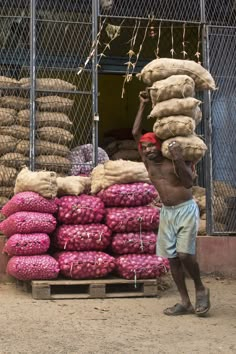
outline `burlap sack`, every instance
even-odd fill
[[[70,160],[69,160],[64,157],[53,155],[41,155],[36,157],[36,168],[39,169],[44,169],[49,170],[49,169],[57,172],[69,171],[71,167],[71,163]]]
[[[6,153],[14,151],[16,147],[17,141],[17,139],[16,139],[11,136],[4,135],[0,135],[0,155],[2,155]]]
[[[91,192],[94,194],[114,184],[130,183],[137,182],[145,182],[150,183],[150,179],[149,179],[147,171],[144,164],[141,162],[137,162],[122,160],[118,160],[114,161],[110,160],[106,162],[105,161],[104,165],[99,165],[93,169],[91,176],[92,180],[91,185]]]
[[[38,155],[56,155],[64,157],[69,156],[70,151],[68,147],[66,146],[41,140],[36,140],[35,147],[35,154]],[[30,148],[30,144],[29,140],[21,140],[23,141],[19,141],[16,145],[15,151],[24,155],[29,155]]]
[[[206,235],[206,220],[199,219],[201,220],[199,220],[198,231],[198,235],[202,236],[205,235]]]
[[[153,83],[152,87],[148,88],[153,106],[158,102],[168,100],[174,98],[180,98],[193,97],[195,92],[195,85],[194,80],[190,77],[186,75],[173,75],[163,80],[157,81]]]
[[[202,118],[202,112],[200,107],[198,106],[197,106],[194,114],[192,118],[195,120],[195,124],[196,126],[201,122]]]
[[[165,140],[171,137],[180,136],[186,136],[191,135],[194,133],[195,125],[195,121],[190,117],[184,116],[178,115],[180,116],[172,116],[160,119],[157,119],[153,127],[153,131],[156,135],[156,136],[162,140]]]
[[[11,136],[18,139],[29,139],[30,135],[30,128],[26,127],[23,127],[19,125],[13,125],[11,126],[5,126],[0,127],[0,134],[5,135]]]
[[[55,112],[36,112],[36,127],[40,128],[41,127],[48,127],[46,126],[57,127],[67,129],[71,129],[72,123],[67,115],[63,113]],[[29,126],[30,124],[30,110],[23,110],[18,113],[17,118],[17,123],[22,126]]]
[[[229,183],[222,181],[218,180],[214,180],[216,181],[213,181],[213,186],[214,194],[216,197],[220,197],[224,196],[225,198],[230,197],[236,197],[236,188],[235,188]]]
[[[66,130],[61,128],[51,127],[42,127],[37,130],[37,137],[42,140],[51,142],[59,144],[69,144],[73,138],[73,136],[70,132]]]
[[[13,109],[18,111],[26,109],[29,109],[30,105],[30,100],[26,98],[15,96],[5,96],[0,98],[0,107]]]
[[[16,80],[8,77],[2,76],[0,76],[0,87],[8,88],[12,88],[15,87],[15,88],[19,87],[19,82]]]
[[[198,198],[206,195],[206,189],[202,187],[198,186],[193,186],[192,188],[192,192],[194,196],[194,197]]]
[[[65,177],[57,177],[58,192],[58,196],[71,195],[79,195],[85,192],[89,192],[91,188],[91,178],[89,177],[75,176],[69,176]]]
[[[187,97],[189,98],[185,98],[179,99],[180,98],[175,98],[157,103],[153,108],[148,118],[156,118],[154,119],[160,118],[167,117],[175,115],[182,115],[191,117],[195,117],[196,113],[196,108],[200,105],[201,101],[191,97]]]
[[[14,194],[14,186],[8,187],[4,186],[0,186],[0,195],[1,197],[5,197],[7,196],[9,198],[13,196]]]
[[[48,96],[44,97],[36,98],[37,108],[41,111],[60,112],[69,112],[73,105],[73,103],[74,101],[70,99],[58,96]]]
[[[0,208],[2,208],[9,200],[9,198],[2,196],[0,198]],[[6,218],[3,216],[4,215],[0,213],[0,221],[4,220]]]
[[[46,90],[63,91],[72,91],[76,90],[76,86],[66,81],[60,79],[46,78],[40,78],[36,80],[36,88],[39,90],[43,90],[48,91]],[[23,78],[19,80],[19,83],[22,88],[30,88],[30,84],[31,84],[30,78]]]
[[[193,161],[191,162],[197,163],[204,156],[207,149],[207,147],[203,141],[198,137],[194,135],[190,135],[192,136],[185,137],[177,136],[179,137],[170,138],[166,140],[162,143],[162,148],[161,148],[163,156],[169,159],[171,159],[171,155],[170,155],[168,147],[171,142],[175,141],[179,143],[182,149],[182,151],[183,157],[185,161]]]
[[[134,150],[136,149],[137,151],[138,146],[137,148],[137,143],[133,140],[120,140],[122,141],[117,141],[117,143],[119,150]]]
[[[6,126],[13,125],[15,123],[16,119],[16,113],[17,113],[14,109],[0,108],[0,127],[2,126]]]
[[[8,167],[21,168],[27,164],[28,164],[29,160],[29,158],[28,157],[23,155],[23,154],[12,152],[5,154],[4,155],[0,157],[0,164]]]
[[[44,197],[48,198],[52,198],[56,197],[57,193],[57,186],[56,177],[57,177],[55,172],[49,171],[32,172],[26,167],[21,170],[16,179],[14,191],[15,194],[20,192],[29,191],[37,192],[38,193]]]
[[[118,141],[114,141],[110,143],[105,147],[105,150],[109,157],[110,156],[111,156],[119,150],[118,143]]]
[[[222,196],[214,196],[213,199],[213,220],[219,223],[225,224],[227,217],[227,212],[228,208],[227,203],[226,203],[224,198],[224,194],[220,195]]]
[[[215,90],[216,86],[213,78],[209,72],[199,64],[193,61],[187,60],[175,59],[163,58],[155,59],[148,64],[142,69],[140,74],[137,74],[137,77],[145,83],[146,85],[150,86],[156,81],[162,80],[169,77],[173,75],[187,75],[191,77],[195,81],[195,85],[196,89],[201,90],[207,89],[211,90]]]
[[[128,150],[122,149],[120,150],[111,156],[111,159],[114,160],[118,160],[120,159],[134,161],[141,161],[141,158],[139,153],[137,149],[135,150]]]
[[[0,166],[0,185],[3,186],[10,186],[14,185],[15,180],[17,175],[17,170],[14,168],[7,167],[3,166]]]

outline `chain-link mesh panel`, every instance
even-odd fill
[[[205,0],[205,6],[206,20],[207,24],[211,24],[221,26],[235,26],[236,16],[236,1],[234,0]]]
[[[184,21],[189,22],[200,22],[201,15],[200,6],[200,0],[171,0],[165,1],[149,0],[145,1],[133,0],[100,0],[100,11],[101,15],[110,16],[126,17],[130,17],[137,18],[135,17],[146,18],[153,17],[157,19],[168,20]]]
[[[235,63],[236,57],[235,53],[236,47],[236,28],[226,28],[212,27],[210,30],[210,63],[211,71],[216,80],[218,90],[212,94],[212,164],[213,186],[213,198],[212,202],[213,210],[214,231],[219,232],[223,231],[228,232],[236,232],[236,182],[235,178],[236,174],[236,150],[235,145],[236,125],[235,112],[236,114],[235,95],[236,74]]]

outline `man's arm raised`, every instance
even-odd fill
[[[147,91],[142,91],[139,93],[139,97],[140,103],[139,108],[135,119],[132,131],[132,134],[136,142],[138,143],[140,138],[142,134],[142,123],[143,115],[146,104],[150,101],[149,96]]]

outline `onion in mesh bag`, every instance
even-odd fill
[[[106,276],[115,269],[115,259],[106,253],[93,251],[89,252],[70,252],[66,252],[60,252],[55,254],[54,256],[59,263],[60,270],[61,274],[68,278],[77,279],[87,279],[100,278]]]
[[[90,224],[88,225],[62,225],[57,228],[55,233],[53,237],[53,242],[55,247],[59,249],[73,251],[99,251],[103,250],[110,244],[111,238],[111,232],[109,228],[105,225],[99,224]]]
[[[140,183],[120,184],[115,184],[101,191],[98,195],[102,200],[106,206],[123,206],[128,207],[141,206],[146,205],[152,202],[158,195],[158,194],[154,186],[147,183],[138,182]]]
[[[26,256],[43,254],[47,252],[50,246],[50,239],[48,235],[44,233],[35,233],[31,234],[17,234],[13,235],[9,238],[5,244],[4,248],[4,252],[5,252],[10,256]]]
[[[156,233],[155,233],[151,231],[146,231],[148,232],[144,232],[138,233],[140,232],[118,233],[114,234],[112,238],[112,242],[111,246],[112,250],[115,254],[139,254],[143,253],[148,254],[154,254],[156,249],[156,241],[157,237]]]
[[[59,268],[58,263],[54,258],[48,255],[35,255],[33,256],[15,256],[10,259],[7,265],[7,273],[17,279],[22,280],[36,280],[53,279],[57,278],[59,272]]]
[[[10,237],[11,235],[19,233],[24,234],[24,233],[28,234],[33,233],[45,233],[49,234],[55,230],[56,226],[56,220],[54,216],[50,214],[46,213],[30,212],[16,212],[0,223],[0,229],[4,234],[5,236]]]
[[[6,216],[7,217],[14,213],[22,211],[39,212],[53,214],[57,211],[57,205],[55,201],[55,199],[47,199],[35,192],[21,192],[12,197],[12,198],[2,209],[2,214]]]
[[[90,196],[83,194],[79,196],[65,196],[58,199],[58,203],[59,207],[58,212],[58,220],[63,223],[68,224],[84,224],[99,223],[104,218],[105,212],[104,203],[98,197]]]
[[[116,270],[118,275],[126,279],[150,279],[159,277],[164,274],[169,270],[169,263],[167,259],[153,255],[139,254],[141,255],[133,254],[126,255],[120,256],[116,259]]]
[[[112,231],[117,232],[129,232],[136,231],[140,232],[146,230],[148,231],[157,229],[159,224],[159,209],[149,206],[145,206],[141,207],[121,208],[110,208],[106,209],[106,224]]]

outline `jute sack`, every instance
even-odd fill
[[[191,135],[194,133],[195,125],[195,121],[190,117],[178,115],[179,116],[172,116],[160,119],[157,119],[153,127],[153,131],[156,135],[156,136],[162,140],[165,140],[171,137],[178,136],[186,136]]]
[[[162,80],[169,77],[173,75],[187,75],[191,77],[195,82],[195,88],[199,90],[209,89],[210,90],[215,90],[216,88],[215,82],[213,78],[209,72],[199,64],[193,61],[187,60],[175,59],[163,58],[155,59],[148,64],[142,69],[140,74],[137,74],[137,77],[141,80],[147,85],[150,86],[156,81]]]
[[[220,197],[224,196],[225,198],[230,197],[236,197],[236,188],[235,188],[229,183],[222,181],[218,180],[214,180],[213,183],[214,194],[216,197]]]
[[[3,166],[0,166],[0,185],[5,186],[10,186],[14,185],[15,179],[17,175],[17,170],[15,168],[11,168]]]
[[[5,96],[0,98],[0,107],[13,109],[18,111],[26,109],[29,109],[30,103],[29,99],[21,97],[15,96]]]
[[[16,119],[16,114],[17,114],[16,110],[12,109],[4,108],[0,108],[0,127],[3,126],[13,125],[15,123]]]
[[[222,196],[214,196],[213,199],[213,208],[214,214],[213,212],[214,221],[225,224],[224,223],[226,222],[227,214],[228,207],[223,196],[225,195],[223,193]]]
[[[37,131],[38,138],[43,140],[59,144],[69,144],[73,138],[73,136],[70,132],[66,130],[61,128],[51,127],[41,127],[43,128],[39,128]]]
[[[166,140],[162,143],[162,148],[161,148],[163,156],[169,159],[171,159],[171,155],[170,155],[168,147],[171,142],[175,141],[179,143],[182,149],[182,151],[183,157],[185,161],[191,161],[195,163],[196,163],[201,160],[201,159],[204,155],[207,149],[207,147],[203,141],[198,137],[194,135],[190,135],[192,136],[185,137],[177,136],[179,137],[170,138]]]
[[[23,155],[23,154],[12,152],[10,152],[0,157],[0,164],[8,167],[21,168],[26,165],[29,161],[29,159],[28,157]]]
[[[30,135],[30,128],[26,127],[23,127],[19,125],[14,125],[10,126],[5,126],[0,127],[0,134],[4,135],[13,136],[14,138],[21,139],[29,139]]]
[[[17,140],[11,136],[4,135],[0,135],[0,155],[2,155],[6,153],[14,151],[17,143]]]
[[[76,86],[66,81],[60,79],[46,78],[41,78],[36,80],[36,85],[37,89],[44,90],[53,90],[57,91],[63,90],[72,91],[76,90]],[[19,83],[22,88],[30,88],[30,82],[31,84],[30,78],[23,78],[19,80]]]
[[[139,153],[137,149],[135,150],[128,150],[122,149],[112,155],[111,158],[113,160],[118,160],[120,159],[134,161],[141,161],[141,158]]]
[[[0,208],[2,208],[9,200],[9,198],[2,196],[0,198]],[[2,216],[4,215],[0,213],[0,220],[3,221],[1,220],[6,219]]]
[[[202,112],[199,106],[197,106],[195,110],[194,114],[192,118],[195,120],[195,124],[196,126],[201,122],[202,118]]]
[[[163,80],[157,81],[153,83],[152,87],[148,88],[153,106],[158,102],[168,100],[174,98],[180,98],[193,97],[195,92],[195,85],[194,80],[190,77],[186,75],[173,75]]]
[[[86,192],[90,191],[91,187],[91,178],[89,177],[75,176],[69,176],[65,177],[57,177],[58,192],[58,196],[71,195],[75,195],[77,196],[85,192]]]
[[[56,173],[51,171],[46,171],[32,172],[26,167],[21,170],[16,179],[14,191],[15,194],[21,192],[28,191],[32,191],[38,193],[44,197],[49,198],[54,198],[57,194],[57,190]]]
[[[19,86],[19,82],[16,80],[8,77],[2,76],[0,76],[0,86],[6,88],[14,88],[12,87],[18,88]]]
[[[117,143],[119,150],[123,150],[121,149],[128,150],[134,150],[136,149],[137,151],[137,143],[133,140],[127,140],[129,139],[125,140],[117,141]]]
[[[206,235],[206,220],[199,219],[201,220],[199,220],[198,229],[198,235],[202,235],[200,236]]]
[[[37,108],[41,111],[61,112],[69,112],[73,105],[73,103],[74,101],[70,99],[58,96],[48,96],[44,97],[36,98]]]
[[[49,169],[57,172],[69,171],[71,167],[71,163],[70,160],[64,157],[53,155],[41,155],[36,157],[36,168],[39,169]]]
[[[203,187],[197,186],[193,186],[192,189],[193,196],[197,198],[201,197],[206,195],[206,189]]]
[[[69,156],[70,151],[68,147],[66,146],[41,140],[36,140],[35,147],[35,154],[38,155],[56,155],[64,157]],[[25,155],[29,155],[30,148],[30,144],[29,140],[21,140],[16,144],[15,151],[18,153]]]
[[[55,112],[36,112],[36,125],[38,128],[43,127],[51,126],[52,127],[57,127],[61,128],[70,129],[72,125],[72,123],[67,115],[63,113]],[[23,110],[18,113],[17,118],[17,123],[22,126],[29,126],[30,122],[30,110]]]
[[[182,115],[186,116],[193,117],[196,115],[196,108],[200,105],[201,101],[191,97],[187,97],[189,98],[175,98],[157,103],[153,108],[148,118],[161,118],[176,115]]]
[[[4,186],[0,186],[0,196],[7,196],[9,198],[13,196],[14,194],[14,187],[12,186],[8,187]]]
[[[104,164],[98,164],[93,170],[91,174],[91,192],[92,194],[96,194],[101,190],[103,189],[104,173]]]

